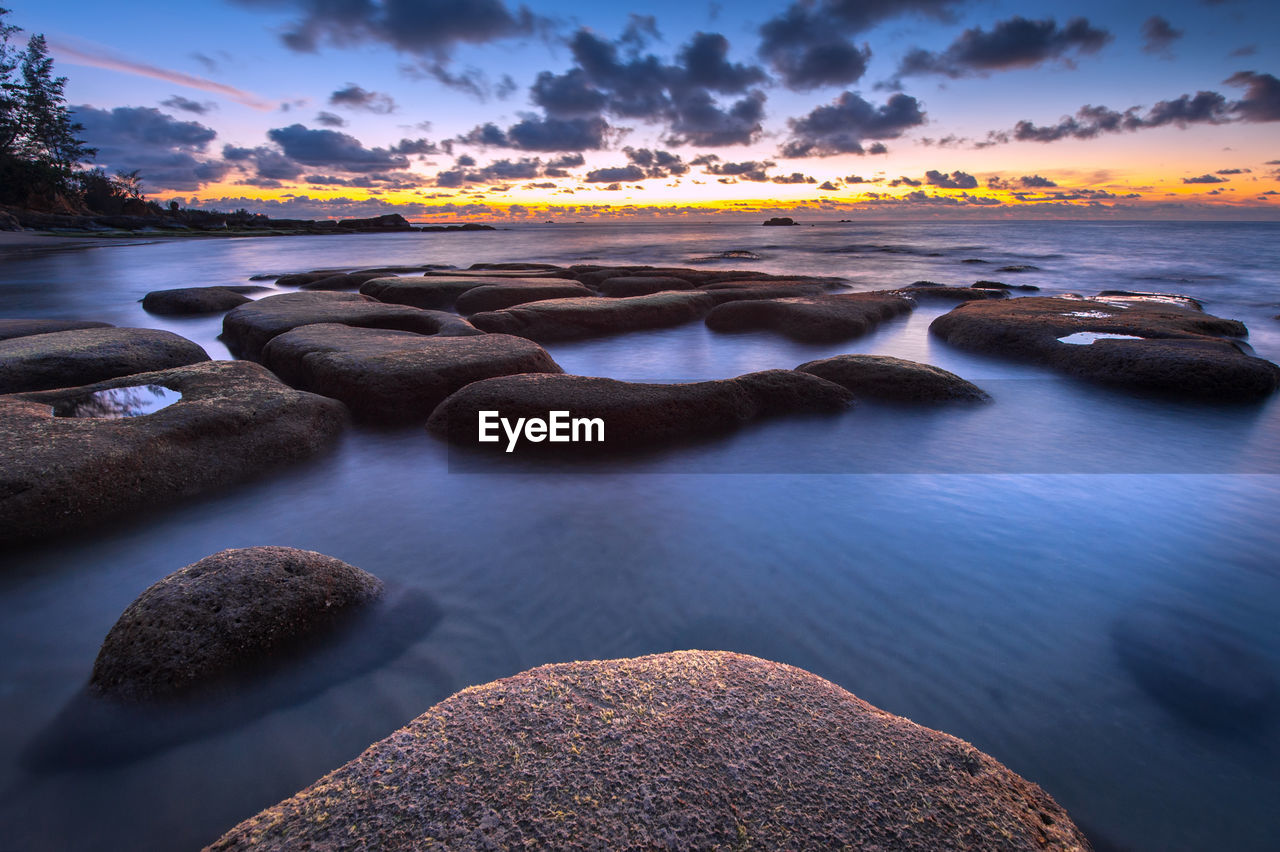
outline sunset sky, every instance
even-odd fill
[[[484,0],[213,0],[204,4],[119,0],[108,8],[89,0],[3,0],[11,24],[45,34],[98,164],[110,170],[139,170],[150,199],[313,219],[400,212],[415,221],[788,214],[809,219],[918,217],[1280,218],[1280,5],[1272,0],[1192,0],[1156,3],[917,0],[803,0],[793,3],[651,0],[642,4]]]

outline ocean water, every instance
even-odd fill
[[[0,554],[0,849],[192,849],[316,779],[456,690],[546,663],[696,648],[737,650],[800,666],[833,680],[873,704],[968,740],[1049,791],[1105,850],[1273,850],[1280,788],[1280,402],[1224,407],[1136,397],[1073,381],[1037,367],[961,352],[927,335],[928,323],[947,308],[927,305],[855,342],[813,346],[766,334],[715,335],[700,324],[546,347],[567,372],[652,382],[723,378],[846,352],[890,354],[947,368],[989,390],[993,405],[921,411],[865,404],[841,416],[765,421],[722,439],[611,461],[475,469],[419,428],[351,430],[333,452],[266,478],[85,534]],[[144,314],[137,300],[154,288],[244,283],[252,274],[391,264],[508,261],[651,263],[841,276],[856,290],[989,279],[1038,285],[1047,294],[1122,289],[1189,294],[1212,313],[1245,321],[1255,353],[1280,362],[1280,225],[1191,223],[841,224],[765,229],[748,224],[528,225],[484,233],[196,240],[19,253],[0,256],[0,316],[84,318],[173,330],[226,358],[217,318],[167,319]],[[78,699],[102,639],[125,606],[153,581],[216,550],[263,543],[321,550],[386,579],[393,602],[345,638],[262,685],[159,717],[87,718]],[[760,259],[707,260],[726,251],[753,251]]]

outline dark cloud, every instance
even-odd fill
[[[829,180],[827,180],[817,187],[819,190],[828,191],[838,191],[840,188]]]
[[[1255,55],[1258,48],[1256,44],[1248,44],[1233,50],[1228,54],[1231,57],[1242,57]]]
[[[879,179],[872,179],[857,175],[849,175],[842,179],[846,184],[853,185],[878,182],[881,180]]]
[[[149,190],[194,191],[204,184],[222,179],[229,169],[224,163],[201,159],[194,155],[204,153],[218,134],[213,129],[194,121],[181,121],[154,108],[142,107],[119,107],[107,110],[81,105],[72,108],[73,119],[83,125],[82,138],[98,151],[97,162],[113,171],[138,171]]]
[[[402,139],[398,143],[392,146],[389,150],[394,153],[408,155],[431,155],[440,153],[440,148],[434,143],[424,138],[412,139]]]
[[[321,166],[354,172],[369,172],[407,168],[408,162],[404,156],[392,150],[377,148],[365,148],[361,142],[350,135],[327,129],[311,130],[300,124],[295,124],[287,127],[268,130],[267,137],[281,147],[285,156],[298,163],[310,166]]]
[[[535,151],[570,151],[599,150],[608,147],[612,129],[604,119],[599,117],[563,119],[531,116],[505,130],[491,123],[475,128],[458,141],[489,147],[499,147]]]
[[[1018,122],[1012,132],[994,131],[988,134],[988,142],[978,147],[1006,142],[1011,140],[1049,142],[1067,138],[1090,139],[1104,134],[1135,131],[1172,125],[1183,129],[1194,124],[1221,124],[1235,121],[1252,122],[1280,121],[1280,79],[1268,74],[1247,71],[1236,73],[1226,80],[1227,84],[1246,88],[1245,96],[1239,101],[1230,101],[1220,93],[1208,91],[1156,103],[1144,115],[1139,107],[1132,107],[1122,113],[1103,106],[1084,106],[1073,116],[1063,118],[1055,125],[1039,126],[1025,120]]]
[[[818,107],[802,118],[789,120],[791,139],[782,146],[782,157],[824,156],[843,153],[879,153],[885,150],[883,144],[864,149],[863,142],[868,139],[889,139],[898,137],[908,130],[925,123],[925,116],[915,98],[900,93],[892,95],[884,105],[876,107],[852,92],[843,92],[833,104]]]
[[[766,182],[770,179],[767,174],[768,170],[776,165],[773,161],[718,162],[719,158],[714,155],[707,155],[692,162],[705,166],[705,173],[709,174],[726,176],[754,182]]]
[[[614,183],[622,181],[639,181],[646,177],[645,170],[633,164],[623,167],[602,168],[589,171],[583,180],[589,183]]]
[[[689,166],[683,162],[679,156],[663,150],[653,150],[646,148],[636,148],[628,147],[623,149],[630,163],[645,170],[645,176],[649,178],[662,178],[683,175],[689,171]]]
[[[1251,173],[1253,170],[1246,168],[1227,168],[1223,169],[1215,170],[1215,174],[1222,175],[1234,175]]]
[[[242,5],[261,8],[294,8],[301,16],[282,36],[284,43],[295,51],[314,52],[322,42],[339,47],[348,47],[367,42],[382,42],[402,52],[439,57],[446,55],[458,42],[481,43],[531,33],[540,22],[526,7],[511,9],[498,0],[314,0],[235,0]]]
[[[970,189],[978,187],[978,183],[975,177],[961,171],[954,171],[949,176],[936,170],[928,170],[925,176],[927,183],[932,186],[951,189]]]
[[[1019,182],[1023,188],[1050,188],[1059,186],[1053,181],[1037,175],[1023,176],[1019,178]]]
[[[1162,54],[1167,52],[1173,43],[1184,35],[1183,31],[1174,28],[1167,19],[1160,16],[1152,16],[1146,20],[1142,26],[1142,32],[1144,39],[1143,51],[1152,54]]]
[[[304,172],[303,167],[285,155],[280,150],[267,146],[248,148],[225,146],[223,151],[224,160],[247,169],[252,166],[255,172],[243,182],[260,185],[278,185],[279,181],[296,179]]]
[[[348,124],[347,120],[333,113],[322,111],[316,115],[315,121],[320,124],[331,128],[344,127]]]
[[[777,184],[812,184],[817,183],[816,179],[810,176],[807,176],[799,172],[794,172],[789,175],[784,175],[774,176],[770,178],[771,182]]]
[[[977,27],[966,30],[943,52],[931,52],[917,48],[907,53],[897,71],[897,77],[925,74],[940,74],[955,78],[1020,67],[1033,67],[1053,59],[1063,59],[1068,53],[1089,54],[1097,51],[1113,38],[1109,32],[1094,27],[1084,18],[1074,18],[1061,28],[1053,19],[1031,21],[1020,16],[996,23],[989,33]]]
[[[1225,84],[1246,88],[1245,97],[1233,105],[1233,111],[1237,112],[1243,121],[1258,122],[1280,121],[1280,80],[1269,74],[1262,74],[1251,71],[1241,71],[1226,79]]]
[[[909,14],[921,14],[943,19],[960,0],[816,0],[797,0],[777,16],[766,21],[760,28],[761,42],[758,54],[777,71],[785,85],[795,90],[808,90],[824,86],[848,85],[863,77],[871,54],[868,47],[854,45],[849,39],[866,31],[885,20]]]
[[[395,111],[397,107],[393,99],[388,95],[382,93],[366,90],[354,83],[348,83],[345,88],[334,91],[329,98],[329,104],[355,110],[362,110],[378,114],[389,114]]]
[[[1211,174],[1204,174],[1196,177],[1182,178],[1182,183],[1187,184],[1216,184],[1228,182],[1228,179]]]
[[[611,129],[605,115],[666,125],[666,144],[728,145],[753,143],[762,131],[765,95],[754,86],[767,80],[762,68],[728,61],[729,42],[720,34],[697,32],[670,63],[643,51],[653,29],[646,18],[634,18],[623,36],[613,42],[581,28],[567,40],[575,65],[563,73],[540,72],[530,90],[530,99],[544,114],[525,117],[523,122],[504,130],[492,124],[478,127],[461,139],[474,144],[525,148],[531,150],[585,150],[603,148]],[[730,102],[722,105],[716,96],[738,96]]]
[[[205,114],[217,108],[216,102],[199,102],[178,95],[174,95],[160,104],[172,109],[179,110],[201,115]]]
[[[901,176],[889,182],[889,186],[896,187],[906,185],[904,186],[918,187],[922,185],[922,181],[912,179],[905,176]]]
[[[424,60],[418,63],[401,65],[400,69],[402,73],[414,80],[432,80],[452,89],[469,95],[482,102],[486,102],[492,97],[507,98],[518,88],[514,80],[508,75],[502,75],[497,84],[491,83],[487,74],[479,68],[468,67],[460,71],[451,70],[444,60]]]

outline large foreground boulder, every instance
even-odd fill
[[[694,320],[706,314],[714,304],[712,297],[705,293],[683,291],[622,298],[596,297],[546,300],[522,305],[501,311],[483,312],[472,315],[470,319],[475,327],[487,332],[497,332],[517,335],[541,342],[575,339],[678,325]]]
[[[595,295],[589,288],[575,282],[560,280],[534,281],[514,280],[509,282],[483,285],[466,291],[457,297],[454,306],[460,314],[469,315],[480,312],[501,310],[521,304],[552,299],[590,297]]]
[[[105,327],[80,329],[22,336],[0,341],[0,394],[78,386],[113,378],[186,365],[209,360],[209,356],[202,347],[176,334],[154,329]]]
[[[149,292],[142,300],[143,310],[158,315],[194,315],[227,311],[252,300],[245,294],[253,292],[260,292],[263,288],[251,285],[235,285],[168,289]]]
[[[319,553],[285,547],[267,546],[220,551],[165,577],[145,590],[123,613],[105,638],[93,668],[89,690],[98,695],[126,701],[159,700],[197,689],[235,671],[253,665],[331,627],[351,611],[381,595],[382,583],[376,577],[337,559]]]
[[[325,324],[303,326],[273,338],[263,350],[262,362],[291,386],[344,401],[358,417],[388,423],[425,420],[434,408],[451,393],[472,382],[492,377],[522,373],[561,373],[561,369],[541,346],[525,338],[499,334],[458,337],[427,336],[406,332]]]
[[[400,305],[383,304],[369,297],[350,293],[318,291],[291,293],[267,297],[234,309],[224,317],[222,339],[236,357],[260,360],[263,348],[273,337],[300,326],[325,323],[453,336],[475,335],[482,333],[460,317],[439,311],[431,311]]]
[[[598,288],[601,294],[610,297],[625,297],[645,295],[666,291],[691,290],[695,286],[689,281],[678,277],[654,275],[629,275],[604,279],[599,283]]]
[[[864,335],[885,320],[912,311],[915,302],[892,293],[872,292],[839,294],[797,298],[740,300],[720,304],[708,314],[705,321],[708,328],[720,332],[736,332],[756,330],[770,330],[779,332],[793,339],[806,342],[835,342]]]
[[[307,789],[242,823],[209,847],[214,850],[377,849],[574,849],[945,850],[1090,850],[1089,844],[1064,810],[1046,792],[963,741],[877,709],[830,682],[797,668],[728,652],[688,651],[632,659],[550,665],[459,692]]]
[[[1238,321],[1216,317],[1189,306],[1142,298],[1109,297],[1107,301],[1044,297],[1027,297],[998,302],[975,302],[962,305],[933,321],[929,331],[953,345],[1021,360],[1045,364],[1078,377],[1135,390],[1153,391],[1187,398],[1246,401],[1265,397],[1280,387],[1280,368],[1268,361],[1247,355],[1230,338],[1244,337],[1248,330]]]
[[[0,397],[0,544],[43,538],[181,499],[258,475],[261,471],[311,456],[330,444],[346,425],[348,413],[340,402],[290,389],[264,368],[248,362],[214,361],[190,366],[110,380],[86,387]],[[53,410],[102,390],[155,385],[181,393],[181,399],[153,414],[119,419],[53,416]]]
[[[895,402],[920,403],[963,401],[975,402],[988,400],[989,396],[977,386],[954,374],[934,366],[887,356],[848,354],[804,363],[797,367],[797,371],[815,375],[846,387],[858,397]]]
[[[112,327],[110,323],[95,321],[46,319],[7,318],[0,320],[0,341],[7,340],[12,338],[63,331],[94,328],[107,328]]]
[[[770,370],[724,380],[677,384],[633,383],[604,378],[569,375],[516,375],[473,382],[447,398],[433,413],[426,428],[458,445],[503,450],[509,443],[505,436],[495,443],[479,443],[480,411],[496,412],[513,424],[517,418],[548,418],[550,411],[565,411],[573,418],[599,419],[603,424],[603,442],[592,433],[593,443],[520,443],[517,452],[557,451],[569,447],[573,453],[624,453],[631,449],[731,431],[752,420],[773,415],[842,411],[853,397],[845,388],[819,378],[787,370]]]

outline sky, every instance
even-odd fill
[[[138,171],[149,199],[310,219],[400,213],[418,222],[792,216],[800,220],[1068,218],[1280,220],[1280,4],[1270,0],[1192,0],[1142,3],[975,0],[799,0],[789,3],[652,0],[636,4],[486,0],[216,0],[184,4],[146,0],[2,0],[9,23],[46,36],[84,139],[99,150],[94,164],[111,171]]]

